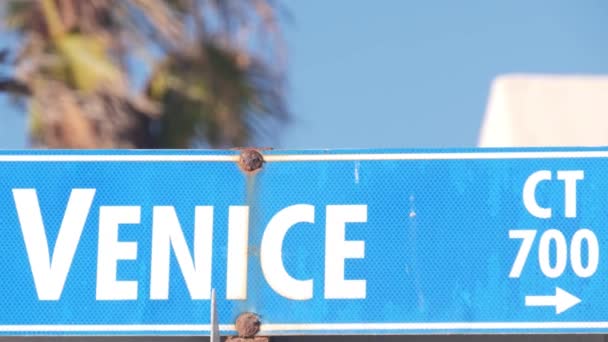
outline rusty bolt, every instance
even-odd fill
[[[259,332],[261,323],[259,317],[253,313],[248,312],[242,314],[237,318],[235,326],[239,337],[250,338]]]
[[[239,163],[242,169],[247,172],[251,172],[255,171],[259,169],[263,166],[264,161],[263,157],[261,153],[254,149],[244,149],[241,151]]]

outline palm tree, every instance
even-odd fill
[[[6,27],[16,43],[0,53],[0,59],[10,72],[0,78],[0,90],[25,99],[29,117],[32,145],[53,148],[174,148],[243,146],[264,135],[271,135],[288,116],[285,100],[283,51],[276,17],[280,8],[269,0],[10,0],[0,4]]]

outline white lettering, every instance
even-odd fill
[[[571,265],[576,275],[583,278],[591,277],[597,270],[599,262],[599,244],[596,236],[590,229],[579,229],[572,238],[570,253]],[[583,266],[581,258],[582,248],[582,242],[585,241],[587,245],[587,267]]]
[[[536,172],[529,176],[524,185],[523,190],[523,201],[526,208],[531,214],[539,218],[551,218],[552,213],[551,208],[543,208],[539,206],[536,200],[535,194],[538,183],[545,180],[551,180],[551,171],[547,170],[541,170]]]
[[[537,231],[535,230],[509,230],[509,239],[521,239],[522,243],[516,257],[509,275],[510,278],[518,278],[520,277],[534,241]]]
[[[140,223],[140,206],[101,206],[99,212],[98,262],[97,269],[97,283],[96,296],[97,300],[133,300],[137,299],[137,281],[119,281],[116,279],[117,273],[117,262],[120,260],[135,260],[137,257],[137,243],[132,241],[130,242],[122,242],[118,241],[118,230],[120,224],[136,224]]]
[[[178,219],[174,207],[170,206],[154,206],[153,213],[152,254],[151,266],[150,299],[168,299],[169,287],[170,255],[170,249],[173,248],[179,266],[192,299],[209,299],[211,288],[212,250],[213,206],[195,206],[194,240],[194,262],[191,256]]]
[[[326,233],[325,278],[325,298],[332,299],[354,299],[366,297],[366,280],[345,280],[344,267],[345,259],[350,258],[364,258],[365,248],[364,241],[347,241],[345,237],[345,223],[350,222],[356,222],[361,223],[367,221],[367,205],[328,205],[326,213]]]
[[[300,204],[287,207],[278,212],[270,221],[263,235],[260,254],[262,271],[268,283],[276,292],[284,297],[295,300],[307,300],[312,298],[313,294],[313,279],[299,280],[295,279],[288,274],[284,267],[282,259],[282,247],[284,238],[288,230],[297,223],[314,223],[315,215],[315,210],[314,206],[305,204]]]
[[[540,267],[544,275],[550,278],[556,278],[562,275],[567,265],[567,244],[564,235],[559,230],[553,229],[549,229],[542,234],[539,244],[538,258]],[[555,265],[551,265],[550,259],[550,245],[552,241],[555,243]]]
[[[230,206],[229,211],[228,236],[227,263],[226,299],[233,300],[247,300],[247,281],[248,259],[248,246],[249,210],[249,206]]]
[[[53,257],[49,253],[49,247],[36,191],[35,189],[13,189],[13,195],[18,215],[37,294],[40,300],[59,300],[78,244],[95,194],[96,189],[72,189],[53,251]]]
[[[584,179],[584,172],[581,170],[575,170],[571,171],[557,171],[557,178],[564,181],[565,187],[565,217],[571,218],[575,218],[577,215],[577,197],[576,184],[577,180],[581,180]]]

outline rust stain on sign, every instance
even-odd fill
[[[252,244],[249,237],[255,237],[260,235],[261,226],[259,195],[260,182],[259,174],[262,170],[265,162],[261,150],[267,150],[270,148],[237,148],[240,152],[239,158],[237,163],[243,173],[245,183],[244,194],[244,203],[248,209],[246,229],[241,232],[244,245],[243,254],[239,256],[246,273],[248,274],[249,264],[254,263],[253,267],[257,267],[260,253],[259,245],[256,238]],[[260,295],[255,289],[263,288],[261,276],[254,273],[241,281],[241,287],[239,293],[245,294],[245,296],[248,300],[242,302],[238,307],[238,312],[255,312],[259,310],[261,305],[258,299]],[[241,337],[245,336],[239,333]]]

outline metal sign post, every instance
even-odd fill
[[[217,311],[216,302],[215,291],[213,288],[211,294],[210,315],[211,319],[210,320],[211,326],[210,337],[210,341],[213,342],[220,342],[220,336],[219,325],[217,319]]]

